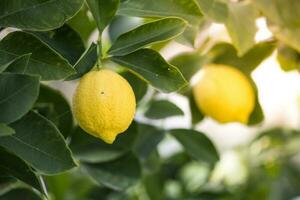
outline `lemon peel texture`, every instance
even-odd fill
[[[105,69],[97,71],[92,71],[84,75],[81,79],[73,97],[73,109],[74,115],[77,120],[80,127],[88,133],[103,140],[104,141],[109,144],[113,143],[117,135],[125,131],[129,126],[134,118],[136,106],[136,102],[134,93],[129,83],[121,76],[115,72]]]
[[[200,74],[200,79],[197,83],[193,88],[193,92],[195,100],[197,106],[205,115],[209,116],[217,121],[221,123],[235,122],[239,122],[244,124],[248,124],[249,117],[253,110],[255,106],[255,93],[250,81],[244,74],[237,69],[229,66],[221,65],[209,65],[202,68]]]

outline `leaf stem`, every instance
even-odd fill
[[[48,196],[48,191],[45,184],[43,177],[40,175],[39,174],[38,178],[41,185],[43,191],[47,199],[48,199],[49,195]]]

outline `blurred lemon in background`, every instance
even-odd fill
[[[233,67],[222,65],[208,65],[202,68],[200,74],[200,79],[194,87],[193,90],[193,94],[197,105],[200,110],[206,115],[216,120],[221,123],[235,122],[239,122],[245,124],[249,121],[249,117],[255,106],[255,93],[249,79],[241,72],[237,69]]]

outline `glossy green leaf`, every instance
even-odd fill
[[[27,188],[15,188],[0,196],[0,200],[20,200],[18,199],[27,200],[42,200],[42,198],[32,190]]]
[[[184,115],[183,111],[175,104],[169,101],[165,100],[153,100],[150,104],[145,113],[145,115],[147,118],[154,119],[163,119],[168,117]]]
[[[67,100],[60,91],[53,89],[52,88],[45,85],[41,85],[39,95],[37,100],[35,104],[35,108],[38,109],[39,113],[40,114],[44,116],[55,124],[62,134],[66,137],[70,134],[73,127],[73,117],[72,113],[71,108]],[[44,110],[45,108],[46,106],[46,110]]]
[[[148,159],[155,150],[160,142],[162,141],[165,135],[164,130],[162,130],[156,127],[150,125],[144,124],[139,124],[138,129],[139,134],[133,147],[133,150],[140,160],[144,161]]]
[[[8,176],[12,176],[24,182],[38,190],[43,193],[43,191],[38,179],[38,178],[27,164],[22,160],[16,156],[6,151],[2,148],[0,148],[0,155],[1,159],[0,168],[0,174],[3,176],[5,174]]]
[[[29,30],[44,31],[53,29],[62,26],[64,22],[71,18],[81,7],[83,3],[83,0],[55,0],[49,1],[21,0],[23,1],[15,0],[1,0],[0,5],[0,26],[7,27],[14,27],[25,30]]]
[[[75,71],[76,69],[76,74],[72,75],[71,76],[67,78],[67,80],[71,80],[76,79],[81,77],[86,73],[90,71],[95,65],[97,61],[98,57],[97,50],[97,45],[94,43],[92,43],[89,48],[85,51],[81,57],[74,66]]]
[[[257,44],[242,56],[240,57],[239,57],[237,52],[233,46],[231,44],[227,43],[219,43],[214,46],[210,51],[208,55],[210,62],[218,64],[223,64],[236,67],[240,69],[242,71],[247,74],[249,74],[265,59],[271,55],[274,50],[275,46],[275,43],[271,41],[272,42],[262,42]]]
[[[86,163],[82,165],[89,175],[97,182],[115,190],[121,190],[119,191],[125,190],[137,184],[140,178],[141,172],[140,165],[138,160],[131,152],[115,160],[109,162],[94,164],[88,164]]]
[[[77,14],[73,17],[67,22],[69,26],[77,32],[81,37],[84,42],[85,45],[89,44],[89,39],[93,31],[94,31],[98,28],[97,27],[96,23],[91,14],[86,4],[84,4]]]
[[[9,123],[14,121],[20,118],[29,111],[32,107],[38,95],[39,85],[39,77],[35,76],[19,74],[2,73],[4,74],[0,74],[0,111],[1,109],[0,116],[0,122]]]
[[[300,23],[299,19],[300,15],[298,11],[300,8],[300,2],[297,0],[290,0],[288,3],[284,0],[254,0],[253,2],[262,12],[267,18],[269,22],[269,28],[278,39],[300,52],[300,38],[299,40],[300,29],[299,27]]]
[[[281,67],[284,71],[296,70],[300,70],[300,54],[296,50],[285,45],[281,45],[278,47],[277,58],[277,59]]]
[[[199,24],[202,19],[202,14],[197,4],[192,0],[177,0],[176,2],[172,0],[162,0],[158,1],[154,0],[146,0],[148,1],[140,0],[127,0],[122,2],[119,11],[118,9],[118,14],[125,15],[143,17],[166,17],[173,16],[182,18],[189,22],[193,24]]]
[[[87,3],[93,15],[98,27],[98,28],[101,33],[110,22],[115,15],[116,12],[119,6],[120,1],[118,0],[87,0]]]
[[[141,48],[154,43],[159,42],[170,39],[175,37],[183,32],[186,26],[185,22],[179,18],[165,18],[159,20],[144,24],[128,32],[123,34],[116,39],[109,50],[108,53],[115,56],[120,56],[128,54]]]
[[[72,139],[71,142],[70,147],[76,158],[83,162],[94,163],[107,162],[116,159],[130,151],[130,149],[134,142],[138,132],[136,123],[134,121],[127,130],[123,133],[118,136],[116,141],[112,144],[108,144],[104,142],[98,138],[92,136],[81,129],[81,128],[77,127],[72,135]]]
[[[172,129],[174,130],[170,130],[170,134],[174,136],[183,146],[187,153],[193,158],[197,160],[202,161],[210,165],[210,166],[214,166],[215,164],[219,159],[219,155],[214,145],[208,137],[204,134],[200,132],[194,130],[184,129]]]
[[[28,74],[36,74],[41,76],[43,80],[53,80],[62,79],[76,72],[74,70],[68,63],[68,62],[53,51],[46,45],[32,35],[27,33],[21,32],[13,32],[9,34],[4,38],[0,42],[0,55],[1,59],[0,62],[0,66],[16,58],[25,54],[31,54],[28,64],[27,68],[22,71]],[[19,70],[16,71],[19,72]]]
[[[15,134],[15,133],[14,129],[13,129],[7,125],[2,123],[0,123],[0,137],[7,136]]]
[[[149,49],[141,49],[137,51],[125,56],[115,56],[110,58],[115,62],[127,68],[131,71],[136,74],[157,89],[163,92],[171,92],[176,91],[183,87],[187,84],[186,81],[180,72],[176,67],[171,65],[165,61],[163,57],[157,52],[153,50]]]
[[[200,70],[203,65],[206,64],[207,60],[206,57],[202,56],[199,52],[187,52],[177,55],[170,60],[170,63],[178,68],[187,80],[190,80],[195,73]]]
[[[126,71],[119,74],[122,76],[128,81],[132,88],[134,92],[137,103],[138,102],[144,97],[146,93],[148,88],[147,83],[143,81],[134,74],[130,72]]]
[[[72,168],[76,166],[71,154],[70,150],[66,144],[63,137],[54,124],[42,116],[34,112],[30,112],[19,120],[9,125],[17,132],[14,135],[0,138],[0,145],[9,151],[15,154],[19,157],[24,160],[39,172],[45,174],[54,174],[65,171]]]
[[[47,45],[53,50],[64,58],[68,60],[71,65],[74,65],[79,58],[80,58],[82,54],[85,50],[85,48],[81,38],[80,38],[79,34],[67,25],[65,25],[55,30],[44,32],[28,32],[31,34]]]
[[[117,15],[111,22],[108,28],[108,31],[111,42],[113,42],[121,35],[131,30],[140,25],[142,25],[143,21],[143,19],[142,18],[126,16],[121,16]]]

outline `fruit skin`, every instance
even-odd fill
[[[120,75],[110,70],[103,69],[98,71],[91,71],[83,76],[75,92],[73,99],[73,107],[74,115],[77,120],[80,127],[88,133],[96,137],[98,137],[107,143],[112,144],[114,141],[117,135],[125,131],[129,126],[134,118],[136,106],[136,102],[134,93],[129,83]]]
[[[193,88],[193,93],[196,103],[198,107],[205,115],[209,116],[214,119],[221,123],[235,122],[239,122],[244,124],[248,124],[249,117],[255,106],[255,93],[249,79],[241,72],[235,68],[229,66],[221,65],[207,65],[201,70],[200,75],[200,79],[197,83]]]

